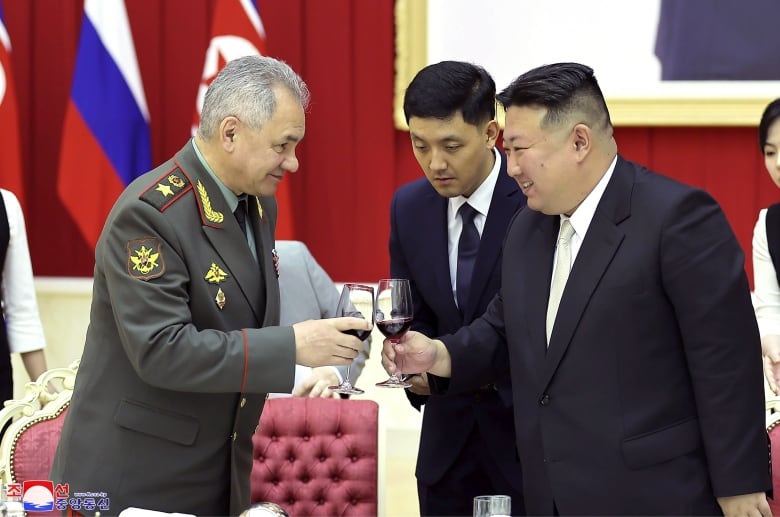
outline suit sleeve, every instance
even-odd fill
[[[451,376],[449,380],[437,378],[431,382],[434,393],[452,392],[459,393],[470,391],[509,376],[509,359],[503,317],[504,313],[503,300],[499,291],[494,297],[488,306],[485,313],[468,325],[461,327],[456,333],[440,337],[451,357]]]
[[[664,289],[674,308],[683,342],[713,487],[716,496],[729,496],[768,490],[771,486],[767,465],[767,440],[764,418],[764,402],[760,339],[750,298],[748,281],[744,269],[744,255],[723,213],[713,199],[704,192],[696,191],[682,199],[666,218],[662,232],[660,256]]]

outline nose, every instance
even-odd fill
[[[294,153],[286,157],[281,167],[288,172],[294,173],[298,170],[299,166],[299,162],[296,155]]]
[[[443,153],[436,150],[433,150],[431,154],[430,169],[436,171],[441,171],[446,170],[447,164],[445,159]]]
[[[513,156],[507,156],[507,171],[509,176],[514,177],[519,176],[521,171],[517,158]]]

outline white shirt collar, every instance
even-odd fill
[[[572,215],[571,218],[561,214],[561,220],[569,219],[574,229],[579,242],[584,238],[600,201],[607,186],[613,174],[616,164],[617,154],[602,177],[590,193],[586,197]]]
[[[501,157],[497,149],[494,148],[494,165],[488,176],[476,190],[467,198],[463,196],[459,196],[449,199],[448,217],[451,221],[457,216],[458,210],[464,203],[468,202],[472,207],[478,211],[480,215],[484,218],[489,211],[494,189],[496,184],[501,166]]]

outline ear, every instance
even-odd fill
[[[496,120],[490,120],[485,127],[484,134],[486,138],[486,148],[492,149],[495,145],[500,132],[499,126]]]
[[[572,131],[570,145],[577,156],[577,160],[580,161],[584,159],[589,153],[593,144],[593,136],[591,130],[587,125],[581,123],[576,125],[575,125]]]
[[[232,151],[234,148],[234,144],[238,130],[239,120],[234,116],[228,116],[220,122],[219,131],[219,139],[224,148],[228,151]]]

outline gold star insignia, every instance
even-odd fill
[[[155,189],[157,191],[164,195],[165,197],[174,195],[173,194],[173,192],[170,186],[166,185],[160,183]]]

